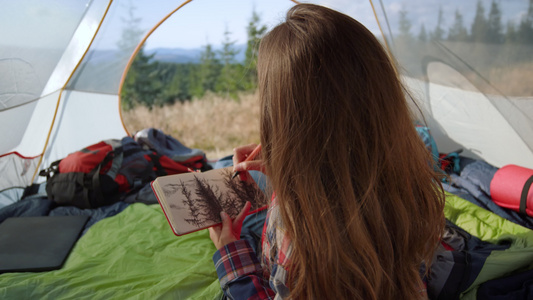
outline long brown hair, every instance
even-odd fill
[[[391,60],[377,39],[362,24],[343,14],[317,5],[301,4],[289,10],[285,22],[277,26],[262,39],[259,50],[258,69],[261,109],[261,140],[265,165],[278,199],[282,220],[294,247],[289,266],[289,287],[293,299],[420,299],[420,269],[422,262],[430,261],[444,224],[443,210],[444,198],[438,175],[431,166],[431,157],[416,133],[401,83]]]

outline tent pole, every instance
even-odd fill
[[[186,0],[175,9],[169,13],[154,26],[148,31],[140,42],[134,50],[129,59],[124,70],[119,84],[118,96],[119,102],[118,100],[120,119],[122,123],[124,129],[130,136],[130,133],[126,127],[124,123],[122,115],[121,102],[121,95],[124,82],[126,78],[128,72],[136,56],[150,35],[164,22],[172,15],[177,11],[187,4],[193,1],[191,0]]]
[[[393,54],[391,50],[388,42],[383,30],[380,22],[378,18],[376,10],[372,0],[369,0],[379,29],[384,41],[385,47],[390,57],[393,57]],[[395,70],[397,74],[398,72],[396,65],[397,64],[393,64]]]
[[[113,1],[111,0],[108,5],[101,19],[88,47],[86,48],[84,53],[76,65],[60,90],[56,106],[48,134],[42,152],[39,156],[40,157],[38,162],[30,184],[32,184],[35,180],[36,175],[39,173],[39,168],[41,164],[50,140],[51,135],[54,127],[62,96],[65,90],[68,83],[78,68],[88,52],[105,18]]]

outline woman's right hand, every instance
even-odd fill
[[[241,146],[234,149],[234,153],[233,160],[234,167],[233,172],[239,172],[239,176],[242,181],[248,181],[248,172],[244,172],[253,170],[263,172],[265,172],[264,164],[261,158],[261,152],[252,160],[245,161],[251,153],[257,146],[257,144],[248,144],[250,145]]]

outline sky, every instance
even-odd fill
[[[196,48],[208,43],[216,45],[222,42],[225,29],[231,33],[230,38],[238,44],[246,44],[246,27],[254,9],[260,15],[262,23],[271,28],[282,21],[286,12],[295,3],[289,0],[195,0],[186,5],[160,26],[147,40],[146,45],[147,49],[156,48]],[[423,23],[427,30],[432,30],[436,25],[438,14],[438,8],[442,8],[445,17],[443,21],[443,28],[448,29],[453,24],[455,11],[458,10],[463,16],[468,29],[476,11],[477,0],[373,0],[374,7],[381,21],[381,25],[385,31],[387,27],[383,12],[383,7],[392,30],[395,34],[400,10],[405,9],[413,23],[412,34],[417,35]],[[323,5],[340,11],[353,17],[369,28],[374,34],[381,35],[370,0],[313,0],[311,1],[300,1]],[[529,0],[494,0],[499,3],[503,13],[502,20],[504,27],[508,20],[514,20],[517,24],[527,9]],[[492,0],[482,0],[487,15]]]
[[[147,39],[145,45],[146,49],[161,48],[180,48],[191,49],[200,47],[209,43],[213,45],[221,44],[226,30],[230,33],[230,39],[235,40],[237,44],[246,44],[246,27],[252,15],[253,11],[257,12],[261,19],[261,23],[271,28],[283,21],[285,14],[295,3],[290,0],[193,0],[174,13],[158,27]],[[118,10],[119,7],[135,6],[134,14],[142,17],[140,25],[142,29],[149,30],[155,26],[166,14],[176,8],[183,0],[175,1],[164,0],[158,6],[154,6],[152,1],[115,0],[113,4],[115,10],[111,9],[108,13],[114,21],[108,24],[104,24],[102,29],[109,36],[102,43],[101,48],[113,48],[120,37],[120,28],[124,27],[124,18],[127,18],[127,9]],[[368,0],[317,0],[313,1],[299,1],[321,4],[351,14],[364,24],[368,23],[372,28],[377,29],[375,18]],[[159,12],[164,10],[165,14]]]
[[[292,1],[286,0],[251,1],[245,0],[194,0],[178,11],[158,28],[148,39],[146,43],[147,48],[173,47],[188,48],[196,48],[208,43],[213,44],[220,44],[224,36],[224,31],[229,30],[231,40],[236,40],[238,44],[246,43],[246,27],[252,15],[252,11],[255,10],[261,18],[262,23],[271,27],[278,23],[282,20],[284,12],[294,4]]]
[[[221,44],[226,30],[230,32],[230,39],[241,45],[246,42],[246,27],[254,9],[259,14],[262,23],[271,28],[283,20],[285,12],[295,3],[290,0],[193,0],[175,13],[153,32],[147,39],[145,45],[147,49],[160,48],[177,48],[194,49],[210,43],[215,46]],[[0,22],[4,24],[0,28],[0,44],[15,44],[21,46],[30,46],[38,44],[57,45],[69,40],[80,16],[80,8],[86,7],[90,3],[102,3],[106,5],[109,0],[60,0],[52,1],[30,0],[0,0]],[[438,7],[442,8],[445,16],[444,28],[449,28],[453,22],[453,15],[457,9],[463,14],[467,28],[474,16],[477,0],[373,0],[374,6],[379,17],[381,17],[383,30],[388,27],[383,17],[384,7],[391,27],[397,26],[399,11],[403,9],[408,11],[408,17],[413,23],[413,34],[418,34],[420,27],[423,23],[427,30],[431,30],[435,27],[438,14]],[[95,43],[98,49],[112,49],[117,47],[117,42],[121,37],[129,7],[134,7],[133,15],[140,18],[140,28],[146,32],[151,29],[171,11],[180,5],[183,0],[114,0],[111,4],[108,15],[100,30],[101,39]],[[369,0],[313,0],[304,1],[323,5],[343,12],[355,18],[376,34],[381,34]],[[503,23],[513,19],[517,24],[529,5],[529,0],[481,0],[488,14],[491,1],[498,2],[503,12]]]

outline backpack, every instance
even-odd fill
[[[64,159],[53,162],[49,168],[40,172],[41,176],[47,176],[46,191],[49,199],[60,205],[70,205],[82,208],[94,208],[112,204],[139,190],[157,177],[167,175],[194,171],[190,166],[198,166],[198,160],[193,159],[184,163],[175,161],[150,149],[145,149],[130,137],[126,137],[121,140],[110,140],[102,141],[70,154]]]
[[[431,154],[433,159],[434,159],[434,162],[437,166],[440,165],[439,160],[439,152],[435,141],[430,133],[429,128],[420,124],[415,124],[415,128],[419,136],[422,140],[428,150]]]

